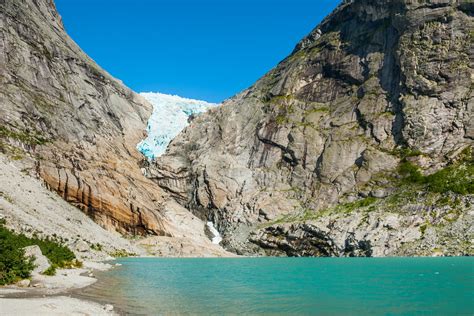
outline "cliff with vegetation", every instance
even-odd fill
[[[248,89],[199,117],[171,142],[166,153],[148,166],[147,175],[178,202],[202,219],[213,221],[224,238],[222,245],[236,253],[307,256],[472,255],[474,200],[473,178],[474,104],[473,79],[474,5],[469,1],[352,0],[341,3],[336,10],[297,45],[292,54]]]

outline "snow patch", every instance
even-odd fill
[[[145,156],[149,159],[152,160],[162,155],[173,138],[177,136],[189,123],[190,117],[206,111],[210,108],[220,105],[213,103],[209,103],[205,101],[185,98],[178,96],[159,93],[148,92],[146,93],[139,93],[153,105],[153,112],[148,122],[147,129],[148,136],[137,145],[137,149]]]

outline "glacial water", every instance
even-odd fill
[[[474,258],[461,257],[457,258],[246,258],[187,259],[155,258],[131,258],[118,260],[122,265],[99,275],[100,281],[83,291],[81,296],[111,303],[126,314],[157,315],[233,315],[237,314],[294,315],[474,315]]]

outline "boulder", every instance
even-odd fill
[[[104,310],[107,312],[112,312],[114,308],[113,305],[109,304],[107,304],[104,306]]]
[[[42,273],[43,272],[48,269],[51,265],[47,257],[44,256],[41,251],[40,247],[36,245],[34,245],[23,248],[25,252],[25,257],[34,257],[34,263],[35,267],[33,271],[32,272],[33,275]]]
[[[79,240],[75,242],[73,246],[74,249],[79,252],[86,252],[90,250],[90,246],[83,240]]]
[[[32,282],[28,279],[24,279],[16,283],[17,286],[22,287],[29,287],[31,283]]]

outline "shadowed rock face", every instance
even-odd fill
[[[161,189],[142,176],[138,163],[142,158],[134,147],[144,137],[146,122],[152,110],[151,105],[104,71],[79,48],[67,35],[52,1],[40,0],[2,1],[1,18],[1,88],[0,127],[2,151],[14,156],[24,150],[35,156],[37,172],[52,190],[56,191],[65,199],[80,208],[104,226],[126,233],[142,234],[146,233],[167,234],[161,215],[157,210],[157,203],[162,197]]]
[[[470,1],[382,1],[357,0],[345,1],[315,29],[297,45],[293,53],[251,87],[226,102],[222,106],[197,117],[169,146],[167,153],[149,166],[146,175],[199,217],[214,221],[224,237],[224,243],[230,249],[244,253],[260,252],[270,238],[285,239],[293,246],[290,251],[278,249],[292,255],[303,254],[299,249],[311,254],[370,255],[373,241],[388,231],[358,240],[343,237],[337,248],[329,249],[333,239],[345,229],[343,224],[338,231],[331,230],[316,234],[306,226],[269,228],[265,233],[253,234],[258,228],[284,216],[319,211],[342,201],[349,201],[370,195],[382,198],[393,188],[387,179],[379,176],[395,171],[402,157],[401,151],[415,153],[413,160],[428,173],[443,167],[468,147],[472,147],[474,138],[473,99],[473,49],[474,9]],[[295,242],[305,236],[320,240],[321,249],[308,250],[307,243]],[[416,222],[412,230],[402,233],[414,236],[410,241],[421,239]],[[385,244],[374,250],[379,255],[394,254],[384,250]],[[354,225],[353,230],[374,228]],[[389,245],[392,237],[389,233],[384,240]],[[287,237],[296,231],[296,237]],[[344,240],[349,240],[346,248]]]

